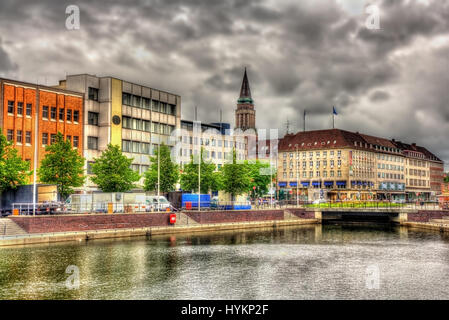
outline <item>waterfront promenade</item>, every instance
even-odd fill
[[[281,226],[312,224],[320,224],[328,220],[359,221],[366,220],[388,222],[421,229],[436,230],[443,232],[449,231],[449,211],[433,209],[422,210],[409,207],[375,208],[304,208],[287,207],[282,209],[224,211],[188,211],[176,213],[176,222],[171,221],[172,213],[99,214],[75,214],[34,216],[14,216],[0,219],[0,246],[21,245],[67,241],[83,241],[97,239],[142,236],[150,236],[158,234],[172,234],[192,232],[216,231],[255,228],[275,228]]]

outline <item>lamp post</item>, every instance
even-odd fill
[[[299,207],[299,157],[298,148],[298,144],[295,144],[296,150],[296,178],[297,182],[296,191],[296,197],[297,207]]]

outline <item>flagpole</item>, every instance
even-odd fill
[[[303,130],[305,133],[306,129],[306,111],[304,108],[304,113],[303,118],[304,116],[303,126],[304,126]]]

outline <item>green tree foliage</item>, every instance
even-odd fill
[[[178,165],[171,160],[170,151],[169,147],[162,143],[159,148],[160,150],[160,156],[159,160],[160,164],[160,192],[166,192],[173,191],[178,180],[179,176],[179,170]],[[156,150],[154,156],[150,158],[151,164],[150,169],[145,173],[144,190],[149,191],[157,190],[158,176],[158,150]]]
[[[251,187],[251,180],[249,166],[243,163],[237,163],[236,158],[236,153],[234,148],[233,153],[233,158],[231,163],[227,163],[223,165],[222,169],[223,179],[223,185],[222,190],[223,190],[231,195],[233,200],[235,199],[235,196],[242,194],[249,191]]]
[[[29,163],[21,159],[18,155],[18,150],[13,147],[13,143],[7,140],[5,136],[2,133],[0,128],[0,194],[6,190],[11,189],[15,189],[17,186],[25,184],[27,180],[31,173],[29,169]]]
[[[45,147],[46,154],[40,165],[38,172],[39,180],[44,183],[53,184],[57,185],[58,192],[63,199],[67,198],[73,192],[73,188],[82,186],[85,180],[84,169],[83,169],[85,159],[79,155],[77,150],[73,148],[70,141],[64,139],[63,134],[59,132],[56,136],[55,142]]]
[[[200,170],[201,182],[201,193],[205,194],[211,191],[217,191],[221,189],[222,175],[220,171],[215,171],[216,166],[213,163],[204,161],[203,152],[204,152],[202,147],[201,152],[201,166]],[[198,192],[198,155],[195,162],[193,156],[191,156],[191,161],[184,166],[184,170],[180,178],[180,184],[182,189],[188,191],[194,192]]]
[[[125,192],[130,190],[135,187],[135,183],[140,179],[140,175],[130,168],[133,158],[127,158],[122,152],[119,146],[115,145],[109,144],[106,150],[102,153],[100,157],[95,159],[95,163],[92,164],[92,171],[94,175],[91,179],[103,192]]]
[[[258,160],[254,163],[249,163],[246,160],[245,163],[248,167],[251,183],[249,192],[255,197],[260,197],[268,193],[270,182],[270,163],[263,163]],[[254,185],[256,188],[255,190],[253,189]]]
[[[449,173],[445,173],[444,177],[444,181],[445,183],[449,183]]]

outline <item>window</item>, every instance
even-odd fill
[[[168,113],[171,115],[175,115],[176,113],[176,105],[174,105],[170,104],[168,108]]]
[[[99,114],[95,112],[88,111],[88,123],[89,125],[93,125],[98,126],[98,118]],[[123,125],[125,128],[125,117],[123,117]]]
[[[127,93],[122,93],[122,104],[127,105],[131,105],[131,94]]]
[[[158,112],[160,111],[159,106],[159,101],[152,100],[152,111],[156,111]]]
[[[136,141],[132,141],[132,152],[135,153],[140,153],[140,143]]]
[[[141,106],[140,102],[141,104],[141,97],[139,96],[133,95],[133,106],[135,107],[139,107]]]
[[[151,102],[149,98],[142,98],[143,100],[143,107],[146,109],[150,109],[151,107]]]
[[[70,142],[70,144],[72,140],[72,136],[71,135],[67,135],[66,138],[66,140]]]
[[[96,137],[88,136],[88,149],[93,150],[98,150],[98,137]]]
[[[64,121],[64,108],[60,108],[59,111],[59,119],[60,121]]]
[[[25,140],[26,144],[31,144],[31,131],[26,131],[26,133]]]
[[[67,109],[66,117],[67,121],[72,121],[72,111],[71,109]]]
[[[31,116],[32,110],[32,104],[26,104],[26,116]]]
[[[90,161],[88,161],[87,164],[87,174],[91,174],[93,173],[92,170],[92,164],[96,162]]]
[[[98,96],[99,90],[96,88],[89,87],[88,90],[88,99],[91,100],[98,101]]]
[[[76,124],[79,120],[79,112],[78,110],[74,110],[73,117],[74,122],[76,122]]]
[[[7,130],[7,140],[9,141],[13,141],[14,137],[14,131],[12,130]]]
[[[74,148],[78,148],[79,144],[79,137],[77,136],[73,136],[73,146]]]
[[[122,118],[122,127],[127,129],[131,129],[132,127],[132,118],[124,116]],[[93,114],[95,113],[91,112],[88,113],[88,117],[90,120],[91,113]],[[96,126],[98,123],[98,113],[97,116],[97,122]],[[95,121],[92,122],[95,123]],[[91,115],[93,116],[95,115]]]
[[[50,143],[53,144],[56,142],[56,134],[51,134],[51,139]]]
[[[47,144],[48,146],[48,133],[43,133],[42,136],[42,145],[46,146]]]
[[[8,114],[14,114],[14,101],[8,101],[8,110],[7,108]]]
[[[16,142],[21,144],[22,142],[22,130],[17,130],[16,138]]]
[[[56,107],[51,107],[50,114],[50,116],[52,120],[56,120],[56,114],[57,110]]]
[[[23,115],[23,102],[18,102],[17,105],[17,115]]]
[[[160,104],[160,112],[163,113],[167,113],[167,104],[162,102]]]
[[[122,140],[122,150],[125,152],[131,152],[131,141],[127,140]]]
[[[49,107],[47,106],[43,106],[42,112],[42,116],[44,119],[48,119],[49,109]]]

